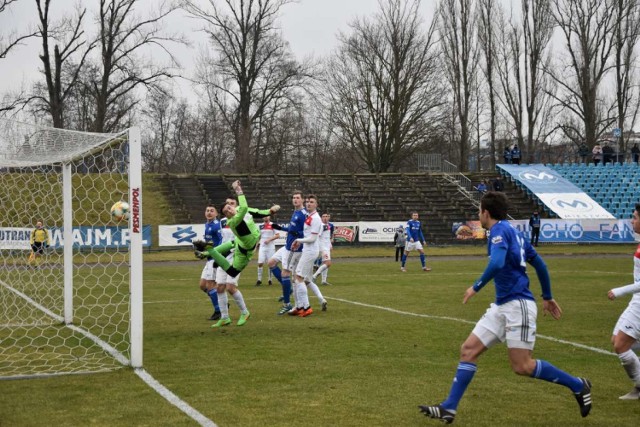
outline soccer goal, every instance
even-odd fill
[[[0,119],[0,277],[0,378],[13,378],[108,371],[124,366],[142,367],[142,198],[140,134],[136,127],[117,134],[99,134],[70,131]],[[129,219],[118,222],[110,215],[110,207],[120,200],[130,205]],[[36,251],[32,251],[32,232],[40,221],[46,233],[33,233]]]

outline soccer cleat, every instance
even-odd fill
[[[619,397],[620,400],[639,400],[640,398],[640,387],[634,387],[633,390],[628,393],[624,395]]]
[[[299,316],[302,311],[304,311],[304,308],[300,308],[296,307],[288,311],[288,315],[293,316]]]
[[[592,407],[591,388],[591,384],[589,380],[585,378],[580,378],[583,384],[582,390],[578,393],[573,393],[579,405],[581,414],[582,417],[586,417],[589,413]]]
[[[406,268],[405,267],[401,267],[400,271],[401,269],[401,272],[406,272]]]
[[[322,305],[322,311],[327,311],[327,301],[325,300],[323,300]]]
[[[331,283],[327,282],[328,281],[324,281],[321,283],[322,285],[331,286]]]
[[[268,286],[271,286],[272,284],[272,280],[269,280],[268,282]]]
[[[431,271],[431,268],[429,267],[423,267],[423,271],[427,272]]]
[[[283,302],[284,300],[284,296],[280,296],[278,299],[278,302]]]
[[[212,325],[211,324],[211,328],[218,328],[230,325],[232,322],[231,318],[227,317],[228,318],[222,318],[218,320],[218,322]]]
[[[257,280],[256,284],[254,285],[257,286],[261,286],[262,283],[261,280]]]
[[[219,320],[221,317],[221,312],[219,311],[215,311],[208,319],[208,320],[213,321]]]
[[[422,413],[428,417],[440,420],[446,424],[449,424],[453,423],[455,416],[455,412],[447,410],[440,405],[431,406],[421,405],[420,404],[419,408]]]
[[[299,313],[298,314],[299,317],[306,317],[312,314],[313,314],[313,310],[310,306],[307,308],[300,309]]]
[[[289,313],[292,309],[292,305],[290,304],[284,304],[277,314],[279,315],[283,315]]]
[[[245,314],[241,314],[239,319],[237,323],[237,326],[243,326],[250,317],[251,316],[250,312],[246,311],[248,312]]]

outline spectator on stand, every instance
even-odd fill
[[[601,161],[603,157],[603,150],[601,145],[597,143],[596,144],[592,150],[592,157],[594,165],[597,166]]]
[[[511,160],[513,164],[515,164],[519,165],[520,163],[521,156],[521,152],[517,144],[512,148],[511,153]]]
[[[587,163],[586,159],[587,155],[588,157],[589,151],[588,147],[584,141],[580,144],[580,145],[578,149],[578,153],[581,159],[581,163],[585,164]]]
[[[476,188],[480,195],[483,195],[488,189],[486,184],[485,181],[481,181]]]
[[[504,149],[503,156],[505,165],[506,164],[511,164],[511,151],[509,147],[507,145]]]
[[[605,165],[608,163],[613,161],[613,156],[614,152],[612,147],[610,146],[608,142],[605,142],[605,144],[602,148],[603,156],[603,165]]]
[[[640,148],[639,148],[637,143],[635,143],[631,149],[632,159],[632,161],[638,165],[639,163],[640,165]]]
[[[503,192],[504,190],[504,184],[500,176],[498,176],[493,182],[493,189],[494,191]]]

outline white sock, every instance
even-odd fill
[[[313,275],[314,280],[316,278],[317,278],[318,275],[323,274],[323,273],[327,268],[326,264],[322,264],[316,271]]]
[[[257,272],[257,280],[261,281],[262,279],[263,272],[263,268],[262,267],[258,267]]]
[[[629,350],[623,353],[618,354],[620,361],[628,376],[634,383],[635,387],[640,387],[640,361],[632,350]]]
[[[325,269],[322,273],[322,283],[323,283],[327,282],[328,272],[328,266],[327,269]]]
[[[226,291],[222,292],[224,293],[219,293],[217,294],[218,298],[218,301],[222,318],[229,318],[228,304],[228,300]]]
[[[307,288],[304,282],[296,282],[296,306],[299,308],[306,308],[310,306],[308,295]]]
[[[248,312],[247,308],[244,301],[242,294],[240,290],[236,290],[236,292],[232,295],[242,314],[247,314]]]
[[[324,298],[319,288],[313,281],[308,281],[310,282],[306,282],[307,286],[309,287],[319,300],[321,304],[324,300]]]
[[[272,280],[272,274],[271,269],[268,269],[268,279],[270,283]]]

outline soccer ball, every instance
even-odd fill
[[[118,222],[129,218],[130,212],[130,208],[129,204],[123,201],[118,201],[111,206],[110,212],[113,219]]]

